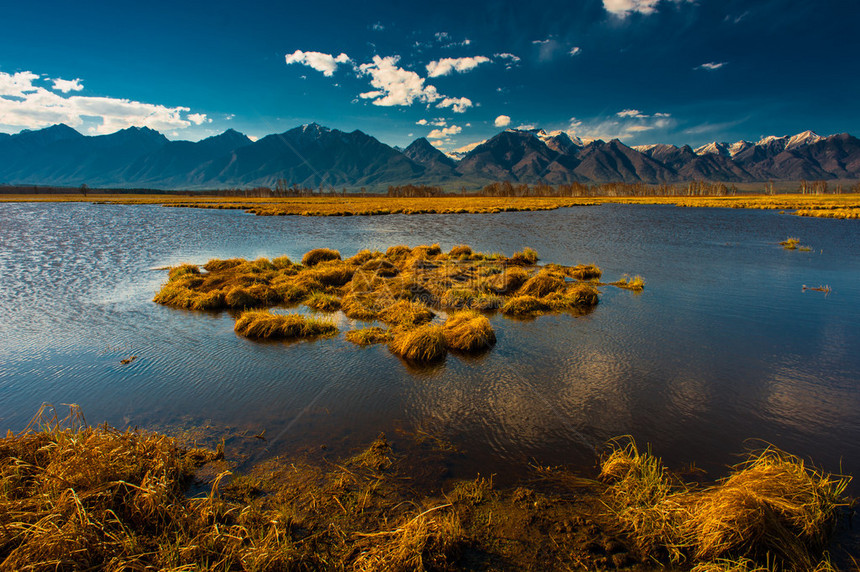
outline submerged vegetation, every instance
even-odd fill
[[[843,492],[848,479],[810,469],[802,460],[771,448],[754,455],[711,486],[690,486],[668,472],[657,457],[639,451],[633,442],[614,442],[602,461],[598,480],[585,479],[563,468],[533,467],[527,483],[498,489],[491,478],[440,481],[441,469],[456,452],[443,442],[416,435],[391,444],[383,435],[352,457],[328,460],[321,451],[309,457],[283,457],[262,461],[243,474],[230,472],[236,461],[221,447],[216,451],[192,448],[158,433],[87,426],[79,410],[62,422],[43,410],[25,431],[0,440],[0,568],[11,570],[93,569],[418,571],[423,570],[657,570],[669,565],[678,570],[713,571],[835,571],[826,553],[837,520],[836,510],[847,502]],[[185,493],[194,479],[202,492],[189,498]]]
[[[344,260],[338,251],[320,247],[307,252],[298,264],[285,257],[248,261],[243,259],[211,260],[202,267],[186,264],[171,268],[166,282],[153,300],[159,304],[194,310],[232,310],[240,313],[234,329],[240,335],[255,338],[303,338],[336,335],[335,325],[297,315],[272,314],[266,308],[303,304],[313,311],[329,313],[339,311],[352,320],[378,323],[370,329],[360,328],[346,338],[359,345],[387,342],[392,353],[412,361],[431,361],[443,358],[449,350],[470,353],[486,351],[495,343],[495,334],[486,313],[498,311],[510,317],[532,317],[546,313],[583,313],[598,305],[601,269],[593,264],[565,266],[554,264],[538,265],[539,254],[529,247],[509,256],[476,252],[466,245],[459,245],[444,253],[439,245],[406,246],[397,244],[384,252],[363,250]],[[624,288],[641,289],[641,278],[613,283]]]

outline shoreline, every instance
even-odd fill
[[[610,196],[556,197],[492,197],[458,196],[415,198],[376,196],[302,197],[286,198],[258,197],[249,198],[176,195],[140,195],[100,194],[79,195],[61,194],[0,194],[0,202],[87,202],[96,204],[157,205],[166,207],[240,210],[260,216],[374,216],[394,214],[418,215],[423,214],[496,214],[502,212],[551,210],[579,206],[593,206],[607,204],[671,205],[681,207],[762,209],[795,212],[789,213],[798,216],[850,219],[860,218],[860,194],[856,193],[822,195],[802,194],[743,194],[728,196]]]
[[[832,531],[840,532],[839,542],[846,543],[843,507],[853,502],[839,488],[844,479],[806,466],[800,459],[773,450],[760,453],[716,481],[668,472],[657,457],[638,449],[629,438],[609,443],[597,461],[600,473],[591,479],[562,467],[530,467],[528,478],[504,487],[495,486],[492,475],[477,475],[472,479],[450,479],[446,467],[456,451],[447,443],[425,434],[404,436],[391,442],[382,434],[364,449],[332,459],[322,450],[299,456],[264,459],[240,473],[234,448],[200,449],[195,439],[179,439],[151,431],[89,427],[75,408],[66,420],[37,418],[29,429],[1,440],[6,531],[16,531],[0,542],[0,563],[13,567],[155,566],[162,568],[232,569],[473,570],[568,569],[650,571],[662,570],[777,570],[758,566],[781,562],[786,570],[838,570],[837,563],[847,564],[857,544],[843,548],[830,541]],[[723,548],[703,553],[685,521],[701,511],[679,514],[658,507],[709,506],[713,499],[729,499],[718,505],[724,517],[712,522],[717,527],[752,527],[760,533],[758,540],[738,544],[722,533]],[[740,506],[734,510],[732,480],[742,478],[764,510],[778,510],[767,521],[750,520]],[[661,530],[642,528],[657,517]],[[797,550],[781,552],[780,542]],[[798,517],[809,525],[796,529]],[[52,530],[50,522],[67,523]]]

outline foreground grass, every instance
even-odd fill
[[[461,214],[474,213],[491,214],[503,212],[549,210],[566,207],[615,203],[626,204],[663,204],[690,207],[767,209],[793,211],[793,215],[848,219],[860,218],[860,193],[826,194],[782,194],[772,195],[745,193],[731,196],[658,196],[536,197],[492,197],[456,196],[421,198],[398,198],[383,196],[300,197],[284,198],[249,198],[175,195],[80,195],[68,194],[46,195],[41,194],[27,195],[0,194],[0,202],[89,202],[113,204],[151,204],[176,207],[243,210],[249,213],[264,216],[302,215],[307,216],[338,216],[412,214]]]
[[[844,502],[844,480],[808,468],[801,460],[773,449],[752,457],[714,485],[693,489],[669,474],[655,457],[638,451],[633,443],[611,448],[602,461],[600,481],[584,479],[560,468],[535,468],[527,484],[498,489],[489,478],[439,482],[438,476],[452,450],[438,441],[417,436],[400,453],[382,436],[353,457],[339,460],[280,458],[263,462],[244,475],[231,473],[221,452],[185,448],[165,435],[84,425],[81,418],[60,422],[42,417],[26,431],[0,440],[0,568],[8,570],[106,569],[217,570],[572,570],[655,570],[671,565],[681,570],[835,570],[823,553],[835,523],[835,509]],[[188,498],[184,493],[196,470],[205,463],[213,477],[200,497]]]
[[[567,266],[554,264],[538,265],[538,253],[528,247],[510,256],[474,252],[468,245],[459,245],[444,253],[439,245],[408,246],[396,244],[384,252],[364,250],[344,260],[338,251],[320,247],[307,252],[298,264],[285,257],[248,261],[243,259],[211,260],[202,267],[186,264],[169,269],[168,280],[153,299],[159,304],[193,310],[233,310],[239,312],[234,331],[246,337],[293,339],[334,335],[338,331],[330,323],[294,315],[273,314],[264,308],[302,304],[315,312],[329,313],[337,311],[354,320],[381,324],[346,334],[346,339],[360,345],[387,342],[392,353],[411,361],[427,362],[442,359],[448,352],[479,353],[491,348],[496,340],[490,321],[482,314],[500,311],[503,315],[529,319],[545,313],[583,313],[599,303],[600,269],[594,264]],[[612,283],[619,287],[642,290],[643,280]],[[445,313],[445,321],[436,317]]]

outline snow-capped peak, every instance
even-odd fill
[[[762,146],[770,144],[776,142],[780,142],[783,140],[787,140],[787,136],[781,136],[783,137],[771,135],[763,138],[756,143],[757,146]]]
[[[744,140],[739,140],[729,146],[728,151],[730,156],[733,157],[740,153],[748,148],[754,144]]]
[[[786,148],[787,149],[803,145],[808,145],[816,143],[824,139],[825,138],[809,130],[808,130],[791,137],[788,141]]]
[[[727,146],[725,143],[713,142],[695,149],[695,154],[700,155],[711,154],[724,156],[728,154]]]

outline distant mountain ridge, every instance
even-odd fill
[[[809,130],[790,136],[768,136],[756,142],[714,142],[698,147],[657,144],[629,147],[618,140],[585,142],[560,131],[548,133],[540,129],[507,129],[490,138],[445,155],[425,138],[418,138],[404,150],[393,148],[358,130],[349,133],[312,123],[254,141],[233,129],[198,142],[171,141],[155,130],[133,126],[108,135],[86,136],[63,124],[12,135],[0,134],[0,184],[170,189],[206,189],[265,186],[273,187],[280,181],[292,186],[378,189],[397,184],[437,184],[449,187],[478,186],[495,181],[550,184],[618,182],[659,184],[701,180],[731,183],[777,180],[860,179],[860,140],[846,133],[823,137]]]

